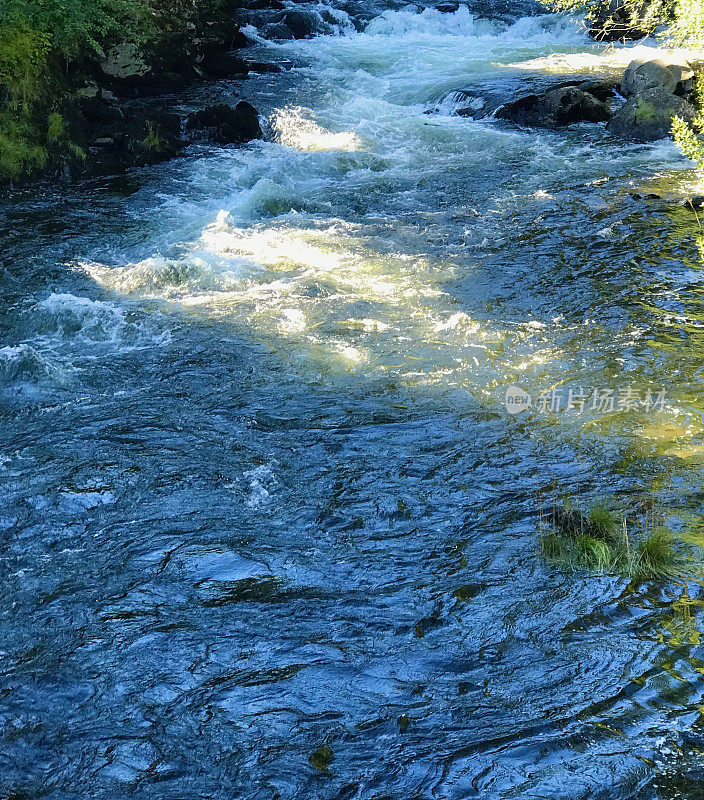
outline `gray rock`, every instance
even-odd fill
[[[624,106],[615,113],[606,128],[613,134],[641,142],[652,141],[666,137],[670,134],[672,116],[678,115],[686,119],[692,119],[696,113],[693,105],[683,98],[672,93],[670,88],[659,88],[647,89],[630,98]]]
[[[529,95],[507,104],[497,110],[496,117],[510,120],[520,124],[544,127],[559,127],[582,121],[595,122],[607,121],[611,116],[606,103],[598,99],[594,95],[575,86],[564,86],[549,90],[542,94]]]
[[[692,91],[694,74],[689,66],[670,62],[663,59],[657,59],[648,61],[640,60],[632,61],[627,68],[622,79],[621,90],[624,96],[629,97],[649,89],[657,88],[669,91],[674,94],[684,95]]]
[[[136,44],[130,42],[126,42],[112,48],[100,64],[102,70],[107,76],[118,79],[132,78],[145,75],[150,71],[150,67],[143,58]]]

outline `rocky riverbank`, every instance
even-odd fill
[[[86,17],[81,19],[83,41],[67,47],[68,59],[58,43],[66,33],[71,8],[54,19],[44,19],[15,0],[26,42],[22,42],[16,21],[0,22],[0,184],[42,176],[71,180],[118,173],[133,167],[157,163],[177,156],[193,140],[209,140],[220,144],[241,143],[262,136],[256,111],[250,104],[241,102],[233,108],[222,105],[202,109],[185,119],[177,110],[179,97],[187,87],[199,82],[220,80],[243,81],[251,73],[281,70],[279,65],[262,63],[246,57],[252,43],[240,28],[253,24],[268,38],[293,39],[336,30],[334,14],[286,8],[280,0],[223,0],[166,4],[156,0],[150,6],[155,16],[148,33],[128,26],[119,37],[114,32],[97,41]],[[37,73],[28,84],[26,74],[31,69]],[[80,0],[76,0],[78,12],[87,13]]]
[[[277,69],[273,66],[248,62],[243,55],[251,43],[241,31],[235,3],[219,8],[218,13],[194,20],[178,35],[165,37],[156,45],[139,47],[132,42],[116,43],[101,58],[91,54],[77,63],[58,104],[53,102],[54,131],[49,132],[50,147],[43,173],[68,179],[120,173],[132,167],[157,163],[175,157],[193,139],[210,139],[219,143],[242,142],[262,136],[256,112],[249,103],[240,103],[236,108],[220,107],[205,109],[185,119],[174,109],[179,93],[196,82],[221,79],[244,80],[252,70]]]

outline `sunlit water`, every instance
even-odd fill
[[[678,204],[691,178],[672,143],[625,147],[596,125],[556,132],[521,130],[490,119],[457,116],[459,106],[494,104],[564,73],[606,74],[631,55],[592,44],[571,20],[548,15],[496,23],[461,10],[388,11],[359,33],[338,13],[341,35],[259,47],[258,57],[295,63],[295,70],[210,90],[227,98],[242,90],[268,116],[268,140],[237,149],[194,148],[187,157],[136,176],[62,194],[28,189],[2,207],[4,309],[0,355],[3,582],[0,788],[14,797],[307,798],[692,798],[701,775],[702,595],[694,550],[691,580],[656,585],[559,571],[540,560],[536,530],[540,494],[634,495],[653,492],[672,512],[671,525],[694,542],[701,508],[703,313],[697,221]],[[536,397],[549,388],[628,388],[641,393],[665,389],[665,405],[651,410],[542,412]],[[533,409],[513,418],[502,405],[511,384],[533,393]],[[326,743],[335,756],[325,774],[308,757]],[[630,192],[663,194],[664,200],[634,200]]]

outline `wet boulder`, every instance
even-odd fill
[[[292,32],[294,39],[302,39],[310,37],[318,30],[319,19],[315,13],[311,12],[297,10],[287,11],[283,19],[283,24]]]
[[[495,117],[510,120],[519,124],[542,127],[559,127],[578,122],[601,122],[610,119],[610,113],[607,104],[588,91],[576,86],[572,85],[553,88],[541,94],[531,94],[504,105],[498,109]]]
[[[101,131],[106,131],[110,134],[116,129],[120,129],[124,126],[125,116],[123,110],[117,103],[106,100],[99,96],[92,97],[80,97],[77,104],[80,112],[90,125],[95,127]]]
[[[259,28],[259,32],[264,38],[272,40],[290,40],[295,38],[293,33],[290,28],[286,26],[282,21],[264,24]]]
[[[606,103],[615,96],[618,85],[615,81],[603,80],[588,80],[575,83],[565,83],[563,86],[573,85],[585,92],[593,96],[599,101]]]
[[[186,125],[186,129],[196,133],[199,138],[205,138],[219,144],[244,143],[262,136],[258,114],[255,108],[245,101],[241,101],[234,108],[224,103],[216,104],[189,115]]]
[[[696,113],[694,106],[684,98],[676,95],[668,88],[657,87],[644,90],[629,98],[625,105],[615,113],[607,125],[607,129],[614,134],[634,141],[647,142],[667,137],[670,133],[672,117],[676,115],[688,120],[693,119]]]
[[[247,63],[240,57],[228,52],[220,52],[216,50],[207,53],[203,59],[202,63],[202,67],[209,76],[216,79],[233,78],[241,78],[246,77],[249,71]]]
[[[183,145],[181,134],[181,121],[178,114],[168,111],[155,109],[153,110],[137,110],[132,112],[127,122],[125,136],[125,148],[130,163],[136,166],[142,166],[162,162],[174,157],[180,153]]]
[[[694,73],[688,65],[668,62],[662,58],[653,60],[636,60],[631,62],[624,73],[621,85],[621,92],[626,97],[630,97],[646,90],[653,89],[660,89],[681,96],[689,95],[693,88]]]

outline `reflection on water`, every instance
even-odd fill
[[[703,587],[697,554],[702,543],[701,242],[696,220],[674,201],[689,180],[671,143],[625,148],[597,127],[537,133],[455,116],[449,97],[466,88],[505,96],[544,78],[541,59],[603,57],[565,17],[533,17],[507,23],[410,9],[383,14],[364,33],[263,47],[262,57],[284,55],[300,65],[292,75],[263,75],[247,84],[254,97],[270,99],[271,140],[232,150],[202,150],[145,174],[142,186],[99,186],[63,199],[35,197],[2,209],[5,267],[0,357],[2,530],[4,553],[0,788],[8,796],[313,798],[696,797],[701,765]],[[691,575],[663,585],[557,571],[539,560],[536,498],[557,486],[577,496],[655,494],[690,556]],[[600,413],[507,415],[501,403],[510,384],[536,395],[549,387],[665,388],[665,407]],[[327,744],[333,756],[325,770],[311,756]],[[668,200],[631,197],[644,187]]]

